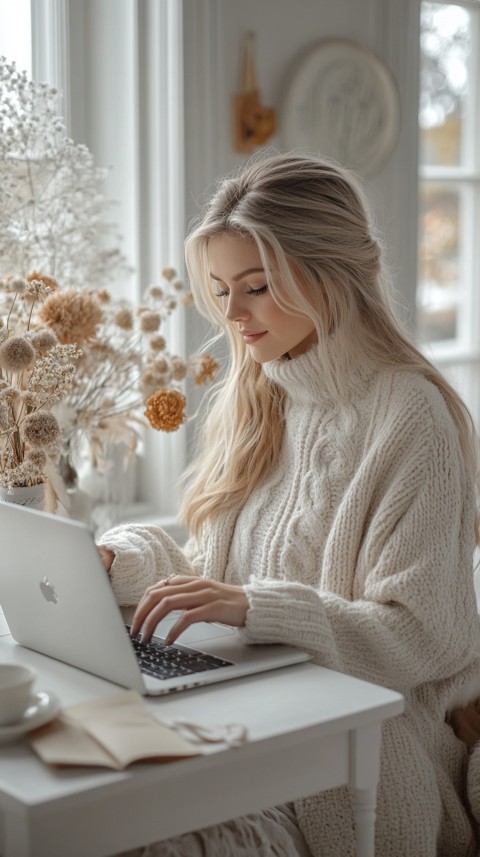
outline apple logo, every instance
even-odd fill
[[[40,589],[45,600],[54,604],[58,604],[59,600],[54,587],[47,579],[46,575],[40,583]]]

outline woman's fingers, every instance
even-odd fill
[[[244,626],[248,604],[248,600],[243,588],[205,579],[179,575],[157,584],[147,589],[134,614],[131,629],[132,637],[142,630],[142,641],[149,642],[157,624],[172,611],[183,611],[182,615],[170,630],[167,642],[172,643],[182,631],[195,622],[202,621],[216,621],[237,626]]]
[[[164,597],[159,601],[149,600],[145,606],[147,611],[142,611],[144,615],[139,617],[135,614],[132,621],[132,636],[142,630],[142,641],[149,642],[157,624],[171,612],[192,609],[206,603],[210,600],[210,596],[207,591],[195,593],[192,598],[192,593],[184,593],[177,591],[176,593],[172,591],[169,595]],[[150,599],[154,598],[152,593]]]
[[[225,601],[220,600],[212,602],[210,601],[198,607],[189,609],[183,612],[181,616],[177,621],[170,629],[165,641],[169,645],[173,644],[180,634],[193,624],[200,621],[207,622],[222,622],[229,625],[240,626],[245,622],[237,622],[232,611],[232,605]]]
[[[131,627],[132,636],[135,636],[143,625],[146,619],[155,607],[179,592],[178,586],[181,585],[190,589],[194,589],[197,584],[204,582],[199,578],[195,578],[184,576],[171,576],[147,588],[135,611]],[[180,609],[170,606],[160,618],[161,618],[173,609]],[[161,621],[157,617],[156,622]],[[158,610],[156,616],[160,615]]]

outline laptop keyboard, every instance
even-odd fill
[[[233,665],[230,662],[197,650],[176,644],[169,646],[159,637],[155,637],[147,644],[141,643],[141,637],[131,638],[131,639],[141,670],[144,674],[163,680]],[[130,636],[130,627],[126,626],[127,630]]]

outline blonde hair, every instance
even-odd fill
[[[311,318],[315,324],[326,389],[338,403],[347,397],[347,380],[354,361],[365,360],[402,370],[418,370],[440,390],[457,428],[462,451],[471,471],[477,474],[476,433],[467,407],[441,373],[409,342],[391,308],[386,275],[381,263],[381,250],[360,184],[352,174],[330,160],[294,154],[280,154],[252,160],[240,173],[223,180],[207,206],[198,224],[186,240],[186,265],[196,306],[230,342],[229,372],[212,397],[200,440],[199,453],[185,474],[186,488],[181,513],[191,532],[199,536],[204,524],[229,509],[240,508],[260,481],[271,471],[278,458],[283,432],[283,391],[270,381],[250,355],[235,326],[226,319],[212,293],[207,254],[209,239],[228,232],[254,239],[263,264],[270,293],[284,311]]]

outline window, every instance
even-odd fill
[[[15,62],[19,70],[25,70],[31,77],[32,67],[31,11],[30,6],[30,0],[16,0],[12,2],[8,0],[0,0],[0,19],[1,23],[0,34],[0,56],[4,56],[10,62]]]
[[[478,353],[480,248],[477,236],[480,222],[480,159],[478,143],[479,117],[480,112],[478,99],[480,7],[478,0],[454,3],[422,2],[421,7],[421,62],[419,122],[420,126],[419,239],[417,305],[417,329],[420,342],[430,346],[433,355],[439,359],[453,359]]]
[[[149,283],[157,281],[163,267],[172,266],[183,276],[184,202],[182,5],[175,0],[135,3],[104,0],[100,3],[78,3],[74,0],[0,0],[0,52],[36,80],[47,81],[63,93],[62,115],[69,135],[78,143],[86,144],[98,166],[111,168],[102,191],[107,198],[117,203],[113,217],[123,238],[122,249],[134,269],[132,275],[115,284],[116,293],[138,299]],[[145,453],[131,477],[125,496],[126,516],[162,516],[163,523],[177,514],[176,484],[185,464],[186,445],[185,432],[167,438],[156,432],[145,433]],[[180,312],[167,332],[170,349],[180,355],[184,350],[184,332]]]

